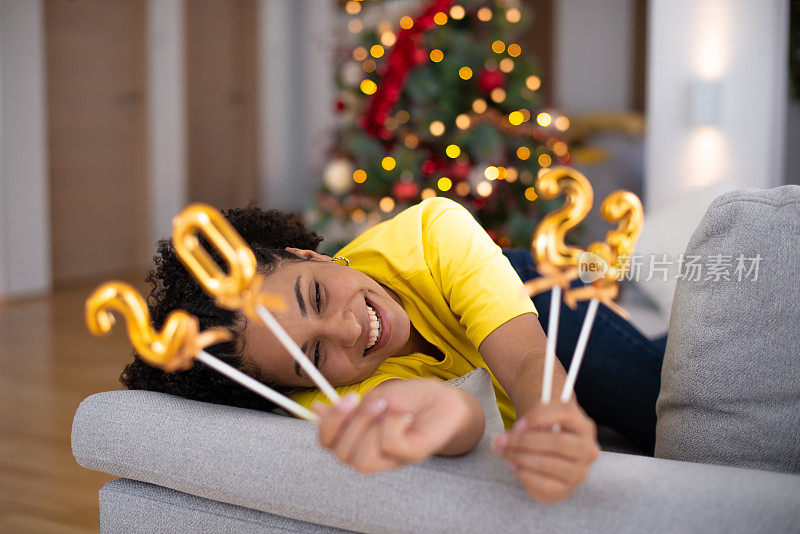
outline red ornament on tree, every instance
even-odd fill
[[[506,77],[502,72],[495,70],[483,69],[478,76],[477,81],[479,88],[483,93],[488,94],[493,90],[497,88],[505,87],[506,83]]]
[[[409,201],[415,199],[419,194],[419,188],[418,184],[412,181],[406,182],[401,180],[394,183],[392,187],[392,194],[398,201]]]
[[[338,98],[335,102],[335,107],[336,111],[343,111],[345,107],[345,105],[343,101],[339,99]]]

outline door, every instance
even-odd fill
[[[255,198],[256,186],[256,81],[256,0],[190,0],[186,4],[187,73],[188,196],[191,202],[206,202],[218,208],[243,207]]]
[[[144,0],[48,0],[45,5],[47,90],[53,273],[55,285],[134,273],[140,276],[151,252],[148,236],[148,221],[145,148]]]

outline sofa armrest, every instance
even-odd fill
[[[484,532],[489,531],[528,532],[535,526],[541,530],[642,532],[650,529],[682,531],[757,531],[784,532],[800,530],[800,476],[681,462],[605,452],[593,466],[587,481],[574,491],[569,500],[551,506],[533,502],[502,459],[495,454],[484,439],[473,452],[458,458],[437,458],[389,472],[364,476],[337,462],[329,452],[318,447],[314,424],[274,414],[203,403],[146,391],[115,391],[92,395],[81,404],[74,418],[72,441],[74,457],[84,467],[166,487],[202,497],[300,520],[349,530],[390,532]]]

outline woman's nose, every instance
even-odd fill
[[[329,335],[333,338],[338,340],[344,347],[351,347],[356,344],[360,337],[363,329],[358,319],[352,311],[348,310],[339,316],[338,320],[332,321],[330,323]]]

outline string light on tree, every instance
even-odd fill
[[[389,156],[385,156],[382,160],[381,164],[383,169],[389,171],[393,170],[396,166],[396,161],[393,157]]]
[[[451,18],[455,20],[462,20],[466,14],[465,8],[458,4],[451,6],[449,13]]]
[[[509,123],[516,126],[522,124],[524,121],[524,115],[519,111],[514,111],[509,114],[508,119]]]
[[[530,75],[532,76],[527,77],[525,83],[527,88],[533,91],[538,90],[541,86],[541,81],[539,77],[534,75]]]
[[[349,21],[347,26],[350,33],[356,34],[360,33],[363,27],[361,21],[357,19],[352,19],[354,20]]]
[[[536,119],[538,124],[543,127],[546,127],[550,125],[552,121],[552,118],[550,114],[546,112],[542,112],[538,114]]]
[[[342,194],[348,192],[354,185],[351,179],[354,173],[352,163],[348,160],[344,158],[337,158],[328,163],[323,174],[323,182],[331,191],[338,194]]]
[[[345,9],[348,14],[353,15],[360,13],[361,9],[361,3],[354,0],[349,0],[345,5]]]
[[[493,187],[491,183],[487,181],[481,181],[476,188],[477,193],[482,197],[487,197],[491,195],[493,190]]]
[[[570,123],[569,119],[565,116],[561,115],[562,116],[557,117],[554,124],[556,128],[560,131],[566,131],[569,127]]]
[[[394,199],[387,196],[382,198],[379,202],[379,209],[385,213],[389,213],[394,209],[396,204]]]
[[[499,171],[497,167],[493,166],[488,166],[484,171],[484,175],[487,180],[496,180],[499,176]]]
[[[505,101],[506,97],[506,92],[503,88],[499,88],[499,87],[492,90],[490,94],[490,98],[495,102],[499,104]]]
[[[371,79],[366,79],[361,82],[360,87],[361,91],[366,95],[370,95],[374,94],[377,90],[377,85]]]
[[[516,23],[520,22],[521,18],[521,13],[519,9],[515,8],[511,8],[506,11],[506,20],[511,23]]]

